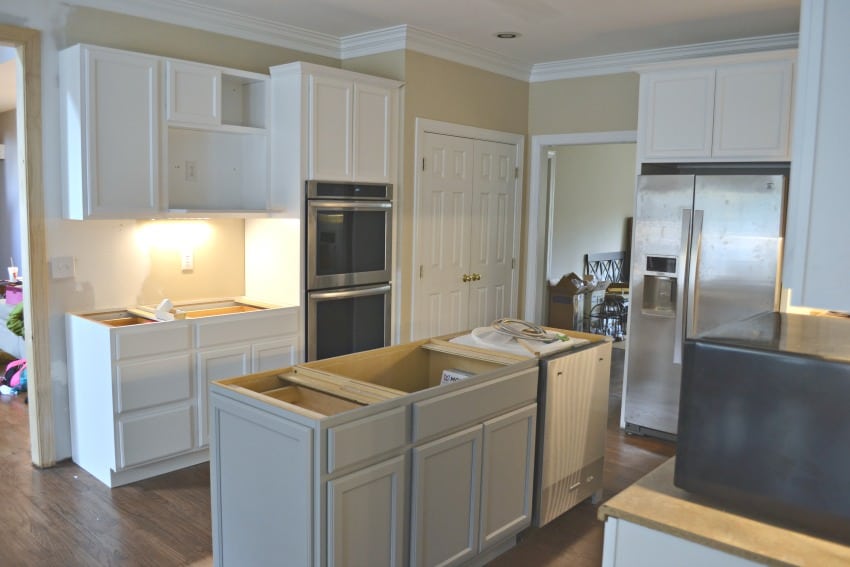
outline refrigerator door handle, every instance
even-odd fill
[[[689,337],[694,333],[695,329],[697,313],[696,304],[696,296],[698,292],[697,279],[697,273],[699,265],[704,210],[694,210],[693,226],[690,249],[688,256],[688,274],[686,330],[685,337]]]
[[[677,266],[676,303],[675,328],[673,350],[673,364],[681,364],[682,357],[683,337],[685,298],[684,288],[685,284],[685,272],[686,268],[682,265],[682,260],[687,258],[688,246],[690,239],[692,216],[692,210],[685,208],[682,213],[681,244],[679,254],[679,261]]]

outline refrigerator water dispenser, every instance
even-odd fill
[[[643,283],[642,311],[649,315],[666,316],[673,317],[675,313],[677,283],[676,270],[677,258],[669,256],[646,256],[646,272]]]

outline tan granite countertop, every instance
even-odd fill
[[[767,524],[708,505],[703,500],[680,489],[673,484],[675,461],[674,457],[601,505],[598,510],[598,518],[603,521],[609,516],[621,519],[752,560],[774,565],[804,565],[817,566],[850,565],[850,547],[794,531]]]

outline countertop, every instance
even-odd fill
[[[621,519],[752,560],[772,564],[805,565],[850,565],[850,547],[812,536],[761,522],[711,506],[702,499],[674,486],[673,480],[675,461],[673,457],[637,482],[602,504],[598,510],[598,518],[603,521],[609,516]]]

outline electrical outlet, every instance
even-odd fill
[[[186,250],[181,253],[181,267],[182,271],[192,271],[194,268],[193,250]]]
[[[56,257],[51,260],[51,277],[54,279],[62,279],[71,278],[75,276],[74,267],[74,258],[71,256],[64,256],[62,257]]]
[[[197,165],[196,161],[187,160],[185,163],[185,170],[184,168],[185,180],[187,182],[193,182],[197,181]]]

